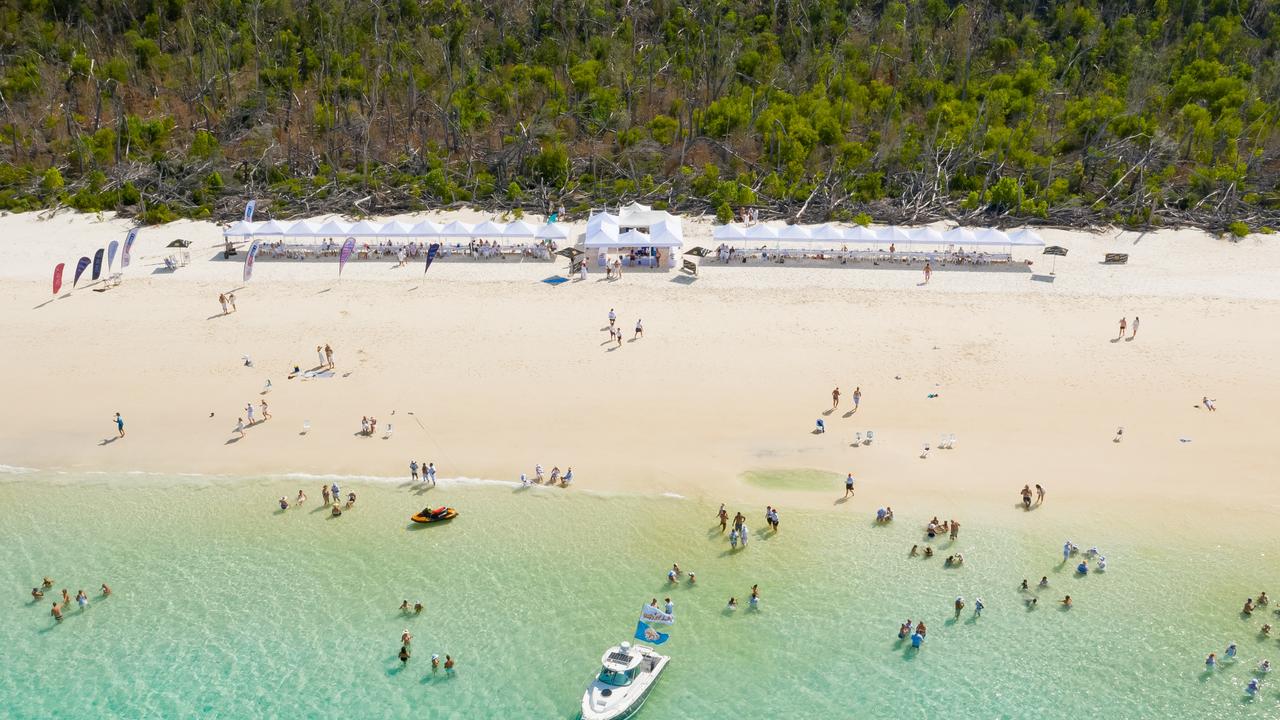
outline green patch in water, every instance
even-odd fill
[[[768,489],[810,491],[837,491],[842,489],[842,478],[836,473],[815,469],[796,468],[788,469],[751,470],[742,473],[741,477],[746,483]]]

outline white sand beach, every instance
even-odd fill
[[[1166,510],[1184,510],[1209,528],[1258,526],[1280,505],[1271,403],[1280,395],[1280,247],[1266,235],[1230,242],[1190,230],[1147,233],[1043,231],[1046,241],[1069,248],[1050,283],[1025,271],[938,270],[925,287],[918,269],[720,265],[708,259],[695,281],[674,272],[634,271],[611,283],[599,273],[555,287],[539,281],[566,270],[567,262],[455,261],[396,268],[391,260],[352,262],[339,281],[336,262],[259,260],[252,282],[241,283],[242,263],[221,260],[221,230],[213,224],[184,222],[142,229],[122,285],[100,292],[93,282],[51,296],[52,267],[67,261],[67,286],[76,259],[125,236],[128,222],[88,216],[0,216],[0,302],[5,318],[6,432],[0,435],[0,463],[54,470],[401,476],[411,459],[435,462],[443,476],[513,481],[536,465],[573,467],[577,488],[828,507],[842,493],[838,478],[855,473],[861,509],[928,501],[946,508],[1006,499],[1011,509],[1023,483],[1042,483],[1050,506],[1077,510],[1130,505],[1158,524]],[[834,475],[829,492],[759,487],[743,482],[742,473],[762,469],[814,469]],[[324,342],[335,348],[336,377],[286,380],[293,364],[309,369]],[[245,405],[267,398],[272,416],[236,441],[233,429]],[[191,264],[171,274],[161,270],[168,242],[191,239]],[[685,219],[685,245],[713,246],[709,221]],[[628,340],[615,350],[603,328],[613,307]],[[1142,317],[1138,338],[1114,342],[1120,317]],[[956,448],[918,456],[944,433],[957,436]],[[234,289],[239,311],[222,317],[217,294]],[[1129,252],[1127,266],[1100,265],[1104,252]],[[363,415],[379,419],[376,437],[358,435]],[[836,384],[845,395],[837,411],[824,417]],[[127,437],[113,441],[116,411],[126,420]],[[875,432],[873,444],[851,447],[856,432]],[[857,414],[847,416],[855,386],[864,394]],[[1046,274],[1051,258],[1021,254]],[[1195,407],[1204,395],[1217,400],[1217,412]],[[630,341],[637,318],[644,321],[645,337]],[[451,213],[441,217],[473,219],[480,213]],[[828,432],[811,433],[820,416]]]

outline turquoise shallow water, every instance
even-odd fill
[[[1131,536],[1111,518],[1099,518],[1067,528],[1018,516],[1006,522],[967,522],[960,540],[932,560],[906,558],[924,520],[900,509],[895,526],[875,527],[871,507],[822,512],[784,511],[779,535],[763,533],[762,509],[745,509],[754,537],[748,549],[732,554],[714,522],[715,507],[676,498],[611,497],[540,489],[445,485],[420,496],[397,483],[352,482],[360,505],[337,520],[311,506],[278,515],[274,499],[303,487],[317,499],[321,480],[75,476],[34,474],[0,476],[0,582],[10,608],[0,616],[0,692],[6,717],[369,717],[570,718],[604,647],[629,637],[641,605],[651,597],[675,599],[678,620],[666,649],[674,658],[641,718],[929,718],[1132,718],[1275,717],[1280,710],[1280,677],[1249,701],[1242,687],[1262,656],[1280,662],[1280,641],[1257,637],[1263,616],[1241,619],[1238,606],[1280,567],[1255,549]],[[84,587],[95,600],[59,625],[27,593],[45,574],[73,593]],[[1064,537],[1105,550],[1109,572],[1077,579],[1059,560]],[[463,512],[451,525],[410,529],[406,517],[424,505],[448,502]],[[894,635],[905,617],[927,621],[930,637],[920,653],[903,647]],[[1054,585],[1037,610],[1026,611],[1015,585],[1045,574]],[[1202,658],[1233,640],[1240,644],[1241,665],[1206,675]],[[949,623],[956,594],[985,599],[985,615]],[[757,582],[765,599],[759,612],[722,610],[730,594],[743,599]],[[665,571],[674,560],[698,573],[698,586],[666,587]],[[458,658],[457,676],[432,675],[428,660],[432,651]],[[414,657],[403,671],[395,657],[403,628],[414,633]],[[403,598],[425,602],[423,615],[406,618],[396,609]],[[943,569],[941,556],[960,550],[968,561],[962,569]],[[1052,603],[1067,591],[1078,604],[1067,612]],[[96,597],[104,580],[116,591],[109,600]]]

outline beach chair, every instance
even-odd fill
[[[301,433],[305,435],[309,432],[311,428],[311,424],[309,420],[304,420]]]
[[[169,256],[164,259],[164,264],[166,269],[170,271],[176,271],[177,265],[173,257],[174,256]]]
[[[920,456],[922,459],[927,457],[930,450],[930,447],[928,443],[925,443],[923,446],[922,452]]]
[[[1129,256],[1124,253],[1105,253],[1103,264],[1113,265],[1118,264],[1126,264]]]
[[[825,424],[823,419],[819,418],[816,422],[816,428],[815,433],[820,434],[825,433]]]
[[[956,435],[951,433],[948,437],[948,443],[947,445],[948,449],[954,449],[956,441]]]
[[[856,446],[861,445],[863,440],[861,431],[860,432],[855,433],[855,440],[854,445]]]
[[[393,432],[393,426],[389,422],[385,433],[382,439],[391,439]]]
[[[869,445],[873,442],[875,434],[874,431],[868,430],[866,433],[865,445]]]

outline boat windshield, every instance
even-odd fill
[[[605,684],[622,687],[630,685],[633,679],[633,674],[629,672],[617,672],[604,667],[598,677],[599,681]]]

